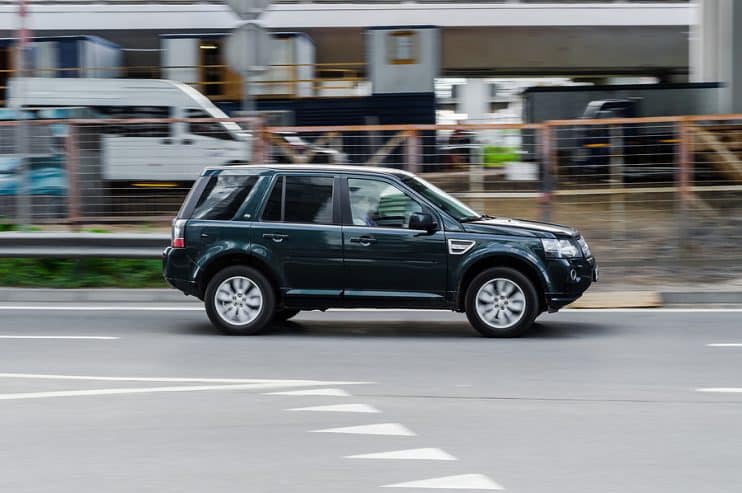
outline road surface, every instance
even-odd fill
[[[740,492],[742,482],[742,310],[684,311],[658,310],[570,311],[543,317],[531,337],[509,340],[480,339],[461,316],[453,313],[344,311],[305,314],[263,336],[243,338],[217,335],[198,306],[116,305],[42,305],[0,306],[0,422],[2,429],[0,492],[263,492],[364,493],[391,491],[487,491],[500,489],[522,493],[565,492],[575,493]]]

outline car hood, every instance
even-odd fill
[[[574,237],[578,235],[575,229],[560,225],[500,217],[495,218],[488,218],[463,224],[467,232],[525,236],[540,237],[550,237],[553,235],[560,237]]]

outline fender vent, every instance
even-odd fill
[[[449,254],[454,255],[461,255],[467,252],[474,246],[476,242],[472,240],[450,239],[449,238],[448,243]]]

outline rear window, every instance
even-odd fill
[[[211,220],[231,220],[254,188],[259,178],[255,175],[236,175],[223,173],[216,176],[207,177],[207,181],[194,207],[190,217],[194,219]],[[193,189],[199,186],[201,182],[197,182]]]

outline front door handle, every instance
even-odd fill
[[[288,235],[284,234],[270,233],[266,233],[261,236],[266,239],[272,239],[274,242],[279,243],[288,238]]]
[[[201,233],[200,236],[202,238],[208,238],[209,236],[209,234],[205,233]]]
[[[362,245],[363,246],[369,246],[377,241],[375,238],[368,236],[362,236],[360,237],[351,237],[350,240],[351,243],[358,243]]]

